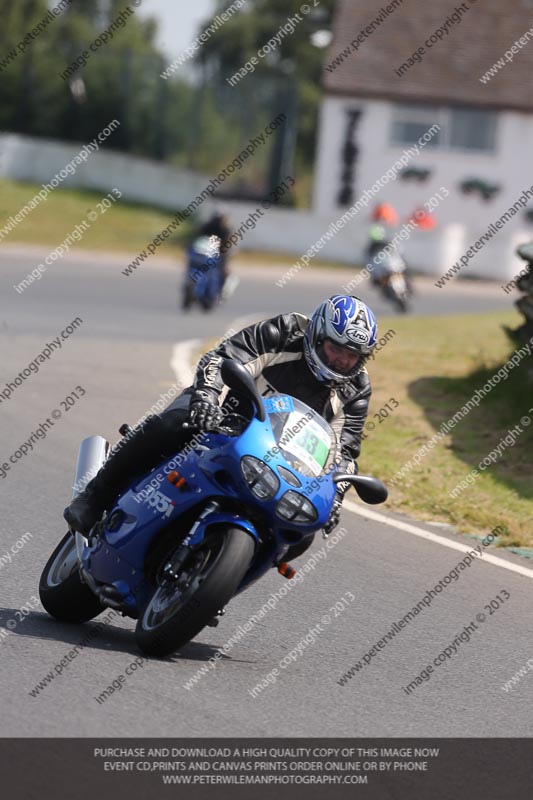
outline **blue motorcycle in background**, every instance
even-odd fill
[[[289,579],[295,573],[283,559],[290,546],[299,545],[327,523],[339,481],[350,481],[363,501],[374,504],[386,501],[387,489],[373,477],[343,474],[337,470],[338,446],[334,431],[325,420],[305,404],[289,396],[260,397],[252,378],[242,365],[225,360],[222,370],[223,382],[246,401],[250,416],[228,412],[217,430],[195,435],[185,450],[162,463],[123,493],[104,519],[95,525],[87,538],[78,532],[68,532],[50,557],[42,574],[39,589],[43,607],[58,620],[80,623],[92,619],[109,606],[136,620],[136,639],[143,653],[159,656],[171,654],[195,637],[207,625],[216,624],[227,603],[274,567]],[[100,436],[86,438],[80,448],[75,486],[82,486],[84,476],[92,475],[104,461],[110,445]]]
[[[220,299],[223,281],[220,250],[221,242],[217,236],[204,236],[196,239],[187,250],[187,268],[182,293],[182,308],[188,311],[195,303],[207,311],[212,309]]]

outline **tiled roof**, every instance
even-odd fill
[[[356,52],[352,51],[334,71],[324,69],[324,86],[328,94],[363,96],[418,102],[466,104],[472,106],[533,111],[533,2],[527,0],[422,0],[393,0],[397,7],[393,8],[391,0],[338,0],[332,43],[327,52],[325,64],[330,64],[375,19],[374,30],[361,41]],[[508,63],[485,84],[479,80],[531,28],[531,37],[515,54],[512,63]],[[424,44],[462,6],[461,20],[453,25],[448,21],[448,32],[430,48]],[[425,49],[421,63],[413,63],[400,78],[396,72],[420,46]]]

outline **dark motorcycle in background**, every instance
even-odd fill
[[[527,266],[513,279],[504,287],[506,293],[510,292],[512,288],[516,288],[521,294],[520,298],[515,301],[515,306],[524,318],[524,323],[514,330],[504,324],[503,328],[515,344],[526,344],[533,336],[533,242],[529,242],[519,246],[516,252],[518,256],[526,262]]]

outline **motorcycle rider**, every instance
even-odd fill
[[[223,214],[219,212],[215,212],[208,221],[203,224],[199,229],[197,235],[198,237],[207,236],[207,237],[216,236],[224,243],[229,237],[231,233],[227,217]]]
[[[222,212],[215,212],[208,221],[200,227],[195,238],[208,237],[216,236],[220,241],[221,245],[219,259],[219,265],[222,277],[221,282],[221,292],[223,291],[229,275],[228,260],[227,250],[224,246],[231,235],[231,230],[229,226],[228,218]]]
[[[371,278],[373,286],[380,286],[383,278],[388,274],[389,270],[388,266],[383,263],[383,257],[377,258],[386,246],[391,243],[384,226],[380,224],[373,224],[369,231],[369,240],[366,252],[366,258],[372,274]]]
[[[371,265],[372,275],[372,285],[379,286],[383,277],[389,272],[388,268],[382,264],[382,260],[375,258],[380,254],[384,247],[390,243],[391,237],[390,232],[398,226],[398,216],[396,210],[391,204],[385,203],[380,203],[375,206],[372,211],[370,217],[372,223],[369,230],[369,239],[365,254],[367,262]]]
[[[340,471],[357,475],[357,461],[372,388],[365,364],[377,345],[377,324],[373,312],[356,296],[336,295],[322,302],[310,318],[298,313],[284,314],[252,325],[231,336],[200,360],[193,385],[184,390],[161,415],[149,417],[124,444],[120,443],[84,491],[65,509],[64,516],[71,528],[87,535],[106,510],[112,508],[118,496],[127,489],[134,479],[145,474],[163,460],[178,452],[191,440],[193,433],[182,424],[186,421],[197,430],[206,431],[217,426],[222,416],[220,400],[224,387],[220,373],[223,359],[231,359],[241,363],[252,376],[261,395],[289,394],[304,402],[327,420],[337,434],[340,447]],[[350,485],[339,484],[329,520],[324,529],[329,534],[338,523],[343,496]],[[290,549],[289,558],[294,558],[311,544],[311,540]],[[233,399],[232,409],[239,397],[230,393],[225,400]]]
[[[372,210],[371,217],[372,223],[369,230],[369,239],[365,253],[368,268],[371,272],[371,280],[374,287],[381,287],[392,272],[402,273],[405,281],[408,294],[413,295],[413,287],[402,252],[395,240],[393,233],[399,223],[398,216],[393,206],[389,204],[379,204]],[[432,230],[435,226],[435,221],[433,217],[422,209],[416,209],[408,222],[424,230]]]

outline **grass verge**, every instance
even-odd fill
[[[2,240],[6,243],[21,243],[33,245],[48,245],[52,248],[57,247],[76,226],[86,219],[89,211],[96,210],[96,203],[101,202],[107,192],[91,192],[72,189],[56,189],[32,211]],[[73,249],[138,252],[168,225],[174,214],[143,205],[128,203],[121,200],[117,202],[87,230]],[[0,180],[0,219],[5,220],[14,215],[40,190],[40,186],[4,180]],[[191,223],[187,220],[177,230],[177,235],[162,244],[158,251],[167,255],[178,252],[191,232]]]
[[[373,473],[387,483],[445,423],[507,362],[514,349],[501,327],[502,323],[516,325],[516,315],[511,311],[506,315],[501,312],[444,317],[420,317],[380,320],[381,333],[390,327],[397,333],[376,357],[369,367],[374,389],[366,429],[367,434],[359,463],[361,472]],[[455,525],[460,532],[482,534],[501,524],[505,532],[499,539],[500,546],[533,546],[533,411],[530,415],[532,426],[523,425],[513,445],[503,447],[497,460],[484,469],[478,466],[533,406],[533,395],[527,374],[533,360],[526,355],[519,365],[510,370],[507,378],[499,383],[415,466],[406,473],[392,489],[387,507],[427,520],[446,522]],[[392,397],[400,404],[388,417],[378,414]],[[472,482],[454,498],[449,495],[469,474]]]

